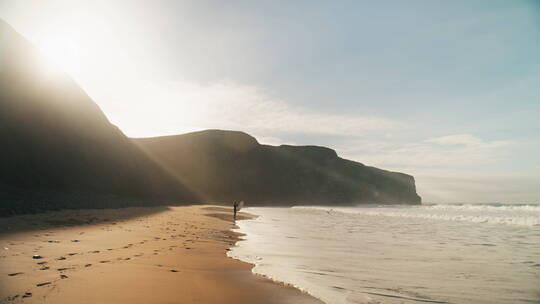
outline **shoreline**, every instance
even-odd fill
[[[206,205],[178,207],[136,207],[120,209],[68,210],[0,218],[0,227],[7,227],[0,234],[0,303],[217,303],[323,303],[293,287],[282,284],[252,273],[253,265],[226,256],[227,251],[239,241],[239,234],[232,231],[234,225],[230,208]],[[241,212],[239,220],[250,216]]]

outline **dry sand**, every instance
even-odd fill
[[[252,274],[251,265],[226,257],[226,250],[235,244],[237,236],[229,230],[234,226],[230,208],[207,206],[132,208],[104,210],[71,210],[13,217],[0,219],[0,303],[130,303],[312,303],[322,303],[317,300],[293,288],[280,285]]]

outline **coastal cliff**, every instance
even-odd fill
[[[259,144],[256,139],[242,132],[211,130],[181,135],[142,139],[130,139],[111,123],[97,105],[71,78],[64,74],[48,75],[41,67],[39,55],[32,45],[4,22],[0,20],[0,189],[0,215],[34,212],[43,210],[65,208],[97,208],[174,203],[229,202],[233,200],[245,200],[258,205],[327,204],[349,204],[379,202],[415,204],[420,202],[412,176],[382,170],[338,157],[335,151],[324,147],[308,146],[299,147],[282,145],[278,147]]]
[[[243,132],[216,130],[207,130],[182,135],[137,139],[132,139],[141,149],[177,175],[185,178],[185,186],[199,194],[202,202],[223,202],[243,199],[249,201],[250,205],[302,205],[317,204],[348,205],[366,203],[392,203],[415,204],[420,203],[420,198],[416,193],[414,178],[409,175],[379,169],[341,158],[330,148],[314,146],[292,146],[288,145],[274,146],[259,144],[255,138]]]

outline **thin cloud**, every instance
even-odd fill
[[[118,124],[126,134],[137,137],[184,133],[188,131],[211,128],[240,130],[268,137],[280,137],[280,134],[302,134],[348,136],[357,136],[388,131],[404,127],[401,123],[381,117],[359,115],[354,113],[341,114],[320,112],[289,104],[285,101],[273,98],[270,93],[261,88],[226,81],[207,85],[190,82],[175,82],[163,84],[126,84],[126,90],[117,90],[94,95],[97,102],[101,104],[113,123]],[[121,101],[124,100],[131,100],[130,104]]]
[[[508,149],[511,145],[511,141],[489,141],[481,139],[470,134],[460,134],[458,135],[448,135],[434,138],[430,138],[416,143],[406,143],[402,144],[373,140],[358,141],[346,144],[344,148],[339,150],[344,154],[349,157],[360,160],[368,164],[376,165],[384,167],[425,167],[429,168],[434,167],[447,167],[451,168],[474,165],[490,164],[504,159],[508,154]]]
[[[507,141],[494,141],[488,142],[474,136],[470,134],[459,134],[455,135],[451,135],[433,138],[428,139],[424,142],[433,143],[441,145],[456,145],[469,147],[492,148],[506,146],[510,143]]]

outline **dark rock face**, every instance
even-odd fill
[[[128,139],[116,126],[112,125],[96,104],[66,74],[51,78],[41,71],[38,55],[32,46],[8,25],[0,20],[0,215],[60,208],[96,208],[167,203],[223,202],[242,199],[254,204],[348,204],[370,202],[419,203],[421,199],[416,195],[413,177],[404,174],[389,172],[339,158],[333,150],[321,147],[268,146],[259,144],[255,138],[241,132],[211,130],[183,135],[145,139]]]
[[[416,193],[414,177],[404,174],[382,170],[338,157],[335,151],[329,148],[313,146],[275,146],[261,145],[251,136],[242,132],[215,130],[207,130],[181,135],[140,139],[132,139],[138,146],[178,175],[184,177],[186,186],[197,194],[202,202],[220,202],[236,200],[246,200],[251,205],[283,205],[318,204],[347,205],[363,203],[394,203],[417,204],[422,200]]]

